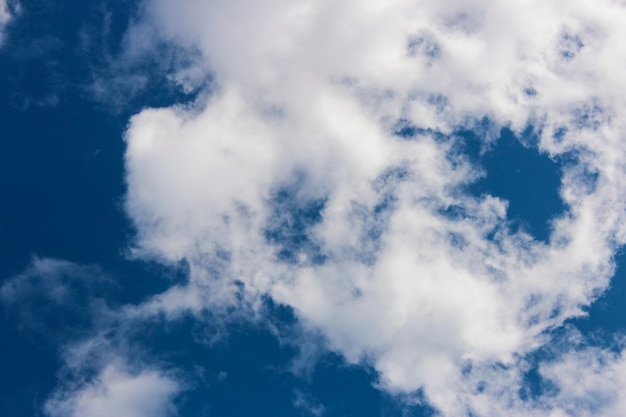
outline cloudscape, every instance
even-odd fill
[[[0,0],[0,93],[2,97],[2,205],[0,221],[0,335],[0,416],[89,417],[220,417],[267,416],[616,417],[626,415],[626,287],[622,247],[626,242],[626,79],[626,3],[619,0],[441,0],[241,0],[106,0],[77,4],[68,0]]]

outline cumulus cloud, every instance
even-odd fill
[[[510,391],[509,409],[501,408],[502,391],[477,390],[476,384],[488,378],[518,388],[523,382],[523,357],[546,342],[548,332],[577,316],[607,288],[614,270],[613,256],[626,239],[626,151],[623,139],[626,77],[623,72],[626,7],[618,1],[447,1],[396,0],[392,1],[192,1],[151,0],[146,2],[140,24],[156,27],[162,40],[197,53],[191,74],[213,77],[212,93],[195,105],[143,110],[131,120],[126,136],[127,210],[138,229],[134,255],[171,264],[185,259],[190,265],[189,284],[176,287],[134,310],[138,314],[193,312],[244,304],[254,308],[265,295],[293,308],[304,327],[323,334],[329,347],[353,363],[368,362],[379,372],[381,386],[393,392],[423,391],[428,401],[446,416],[481,415],[561,415],[568,409],[533,408]],[[507,202],[489,195],[473,196],[466,189],[483,171],[458,150],[459,130],[476,130],[486,150],[506,127],[519,135],[531,125],[538,141],[525,144],[555,159],[572,161],[562,166],[560,195],[568,210],[553,221],[548,243],[508,227]],[[556,363],[550,377],[568,389]]]
[[[175,397],[181,390],[181,386],[176,380],[157,369],[143,369],[138,372],[130,372],[123,363],[112,363],[107,366],[91,381],[79,386],[60,391],[48,401],[45,406],[46,415],[53,417],[101,417],[115,415],[130,417],[165,417],[175,415],[176,408],[174,404]]]

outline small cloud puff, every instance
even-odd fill
[[[73,384],[58,392],[46,402],[44,410],[48,417],[108,417],[113,416],[136,417],[168,417],[176,414],[175,398],[182,389],[181,385],[173,378],[156,369],[143,369],[138,372],[130,372],[122,363],[111,363],[104,368],[93,380],[77,387]]]

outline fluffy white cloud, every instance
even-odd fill
[[[194,311],[233,304],[240,295],[251,306],[264,294],[293,308],[304,325],[325,335],[329,346],[353,362],[368,361],[379,371],[382,385],[389,390],[409,392],[422,388],[428,400],[445,415],[513,415],[514,410],[498,410],[502,394],[475,391],[471,382],[489,378],[520,386],[522,357],[546,341],[545,332],[582,312],[608,285],[614,268],[613,255],[626,238],[626,145],[623,140],[626,78],[623,71],[626,7],[618,1],[456,1],[395,0],[391,1],[193,1],[147,0],[140,27],[156,27],[161,38],[200,56],[174,76],[181,79],[213,77],[212,93],[195,106],[145,110],[132,119],[127,134],[127,209],[137,228],[136,255],[168,262],[187,260],[192,268],[188,286],[177,287],[133,311],[139,313]],[[482,172],[454,149],[454,129],[475,129],[485,117],[493,124],[482,136],[485,147],[494,141],[503,126],[519,133],[530,124],[540,133],[536,151],[576,161],[563,167],[560,194],[568,210],[553,222],[549,243],[507,229],[506,202],[490,196],[474,197],[463,189]],[[290,229],[288,209],[277,207],[277,194],[289,188],[294,206],[307,208],[323,200],[320,219],[305,232],[314,249],[298,250],[295,259],[286,261],[279,256],[281,241],[268,239],[268,230]],[[399,122],[422,128],[410,140],[395,135]],[[520,411],[529,412],[527,403],[511,401]],[[143,40],[136,38],[128,44],[140,49]]]
[[[165,417],[175,415],[176,408],[173,402],[175,397],[181,390],[181,386],[176,380],[157,370],[145,369],[137,373],[129,372],[123,364],[113,363],[106,366],[94,380],[78,387],[59,392],[46,403],[45,410],[46,414],[51,417],[108,417],[112,415],[130,417]]]

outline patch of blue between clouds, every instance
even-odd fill
[[[586,310],[587,316],[568,321],[586,336],[594,338],[601,343],[608,347],[613,346],[615,341],[615,335],[626,334],[626,308],[624,304],[626,297],[626,251],[622,247],[618,252],[615,258],[616,268],[616,272],[611,281],[610,288],[603,294]]]
[[[314,229],[322,220],[328,196],[314,196],[306,195],[302,191],[308,178],[305,173],[300,172],[295,174],[292,181],[277,188],[268,202],[271,208],[271,214],[265,229],[265,240],[276,248],[276,256],[278,260],[290,264],[320,265],[327,260],[329,255],[323,252],[321,246],[314,240]],[[355,230],[351,232],[364,234],[361,247],[352,254],[354,259],[371,266],[375,261],[381,238],[396,200],[393,190],[394,184],[402,181],[407,175],[407,170],[403,167],[395,167],[384,171],[371,185],[381,198],[371,209],[355,202],[350,214],[366,225],[366,230]]]
[[[272,208],[272,213],[265,231],[265,237],[268,242],[276,246],[277,250],[276,257],[281,261],[294,264],[305,262],[312,265],[324,263],[325,257],[320,248],[310,237],[311,228],[322,221],[322,213],[327,201],[326,197],[301,195],[301,187],[307,179],[305,173],[297,173],[293,181],[277,188],[268,202]]]
[[[469,191],[476,195],[489,194],[507,201],[508,205],[507,216],[511,223],[512,229],[526,231],[538,240],[548,241],[551,232],[550,221],[565,212],[565,206],[559,195],[559,190],[561,174],[559,165],[544,154],[539,153],[536,148],[526,145],[509,130],[505,128],[491,149],[481,152],[472,133],[465,134],[466,141],[466,151],[486,172],[485,176],[469,187]],[[527,133],[532,134],[530,129]]]
[[[461,127],[449,137],[435,130],[419,127],[401,119],[396,125],[394,132],[396,136],[405,140],[413,140],[420,136],[429,136],[439,142],[454,141],[453,151],[469,159],[471,163],[485,171],[485,175],[477,181],[471,184],[466,191],[477,196],[491,195],[508,201],[507,217],[512,231],[523,230],[539,240],[548,241],[551,232],[550,221],[565,212],[565,207],[559,195],[559,190],[561,175],[561,165],[538,151],[535,145],[537,139],[532,126],[528,127],[519,138],[509,128],[502,128],[494,142],[489,138],[484,138],[493,127],[488,119],[483,119],[477,123],[475,128],[468,130]],[[445,106],[445,98],[432,97],[433,105]],[[442,214],[451,216],[462,215],[455,207],[451,207],[448,212]]]

